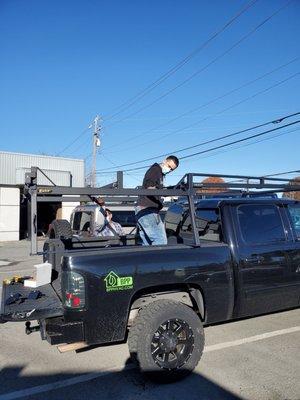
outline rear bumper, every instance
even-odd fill
[[[52,318],[41,322],[41,329],[43,333],[44,338],[52,345],[56,345],[64,343],[71,343],[84,341],[84,325],[82,321],[65,322],[63,317],[59,317],[57,318]]]

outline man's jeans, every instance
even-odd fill
[[[164,224],[161,219],[159,214],[151,211],[151,209],[136,207],[136,213],[137,223],[139,227],[140,232],[140,236],[143,242],[143,245],[167,245],[167,238],[165,229]]]

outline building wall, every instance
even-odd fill
[[[0,184],[19,185],[25,183],[25,173],[30,171],[31,166],[36,166],[43,170],[48,177],[58,186],[69,186],[71,175],[72,177],[72,186],[76,187],[80,187],[84,186],[84,160],[67,158],[35,155],[18,153],[0,152]],[[43,185],[52,185],[39,171],[38,176],[38,184]]]
[[[61,218],[64,219],[68,220],[70,223],[70,220],[71,214],[75,207],[81,204],[80,203],[79,201],[78,203],[72,202],[63,202],[62,205],[62,209]]]
[[[0,241],[8,241],[19,240],[20,208],[20,190],[17,188],[0,188]]]
[[[16,188],[8,188],[2,185],[22,186],[25,182],[25,173],[30,171],[32,166],[39,167],[57,186],[70,186],[72,178],[72,187],[83,187],[85,183],[84,178],[85,173],[84,168],[84,160],[26,154],[4,152],[0,152],[0,241],[19,240],[20,236],[20,189]],[[78,203],[73,203],[63,202],[61,209],[61,218],[69,220],[71,212]],[[40,172],[38,172],[37,183],[40,185],[51,185],[51,182]]]

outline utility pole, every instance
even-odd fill
[[[97,115],[94,120],[93,124],[94,128],[93,133],[93,158],[92,163],[91,182],[91,186],[94,187],[96,186],[96,162],[97,148],[100,147],[100,142],[99,133],[101,130],[101,126],[99,125],[100,117]]]

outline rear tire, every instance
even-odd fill
[[[172,382],[183,378],[194,370],[201,358],[204,346],[204,333],[202,324],[200,319],[194,311],[189,307],[179,302],[168,300],[158,300],[142,308],[133,323],[130,329],[128,339],[129,350],[132,358],[137,360],[141,371],[151,379],[162,382]]]
[[[67,239],[71,239],[72,237],[72,230],[69,221],[61,219],[62,220],[54,220],[51,224],[51,226],[48,234],[50,238],[61,239],[59,238]]]

